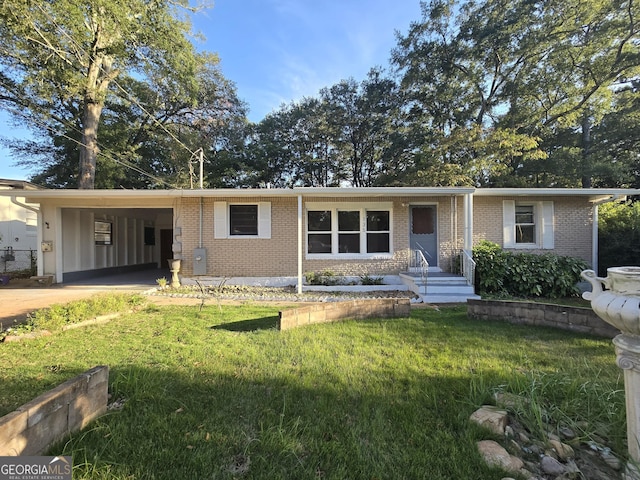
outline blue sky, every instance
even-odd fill
[[[421,19],[419,0],[285,0],[215,0],[213,7],[197,13],[193,18],[193,29],[207,37],[205,42],[195,42],[198,48],[219,53],[224,76],[235,82],[239,97],[249,105],[249,120],[257,122],[284,103],[299,100],[305,96],[315,96],[320,89],[351,77],[362,81],[373,66],[387,67],[391,49],[396,45],[395,31],[406,33],[411,22]],[[10,165],[15,161],[0,147],[0,178],[26,179],[30,172]],[[0,135],[11,138],[27,134],[8,123],[4,114],[0,112]]]

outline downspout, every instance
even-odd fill
[[[201,194],[200,198],[199,221],[199,248],[203,248],[203,198]],[[203,189],[203,150],[201,147],[199,150],[199,186],[201,192]]]
[[[37,245],[41,245],[43,240],[43,230],[42,232],[43,222],[42,213],[40,209],[31,206],[18,201],[17,198],[12,196],[11,199],[12,203],[22,208],[35,212],[37,216]],[[40,276],[44,275],[44,266],[43,255],[36,252],[37,268],[37,275]]]
[[[593,202],[593,210],[592,233],[592,270],[598,273],[598,265],[599,247],[598,243],[599,223],[599,205],[606,203],[614,202],[621,199],[626,199],[626,195],[615,194],[608,198]]]
[[[200,196],[199,211],[199,248],[203,248],[203,198],[204,197]]]
[[[297,277],[297,293],[301,294],[303,290],[302,286],[303,272],[302,273],[303,264],[303,212],[302,195],[298,195],[297,229]]]

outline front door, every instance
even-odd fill
[[[413,250],[421,250],[429,263],[430,266],[437,266],[437,213],[435,205],[431,205],[421,206],[415,205],[410,207],[410,248]]]

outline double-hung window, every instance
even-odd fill
[[[535,205],[515,205],[515,240],[516,244],[536,244],[536,218]]]
[[[554,249],[554,205],[552,201],[522,201],[504,200],[503,205],[503,243],[505,248],[528,249]]]
[[[331,205],[311,203],[307,205],[306,218],[307,234],[307,254],[312,257],[316,255],[358,258],[392,254],[391,235],[392,213],[391,204],[368,206],[347,204]]]

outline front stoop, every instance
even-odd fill
[[[422,301],[426,303],[465,303],[470,299],[480,299],[480,296],[475,294],[473,286],[468,285],[464,277],[452,274],[437,272],[430,272],[426,279],[426,283],[422,281],[419,273],[407,272],[405,273],[400,273],[400,278],[408,287],[412,291],[421,297]]]

